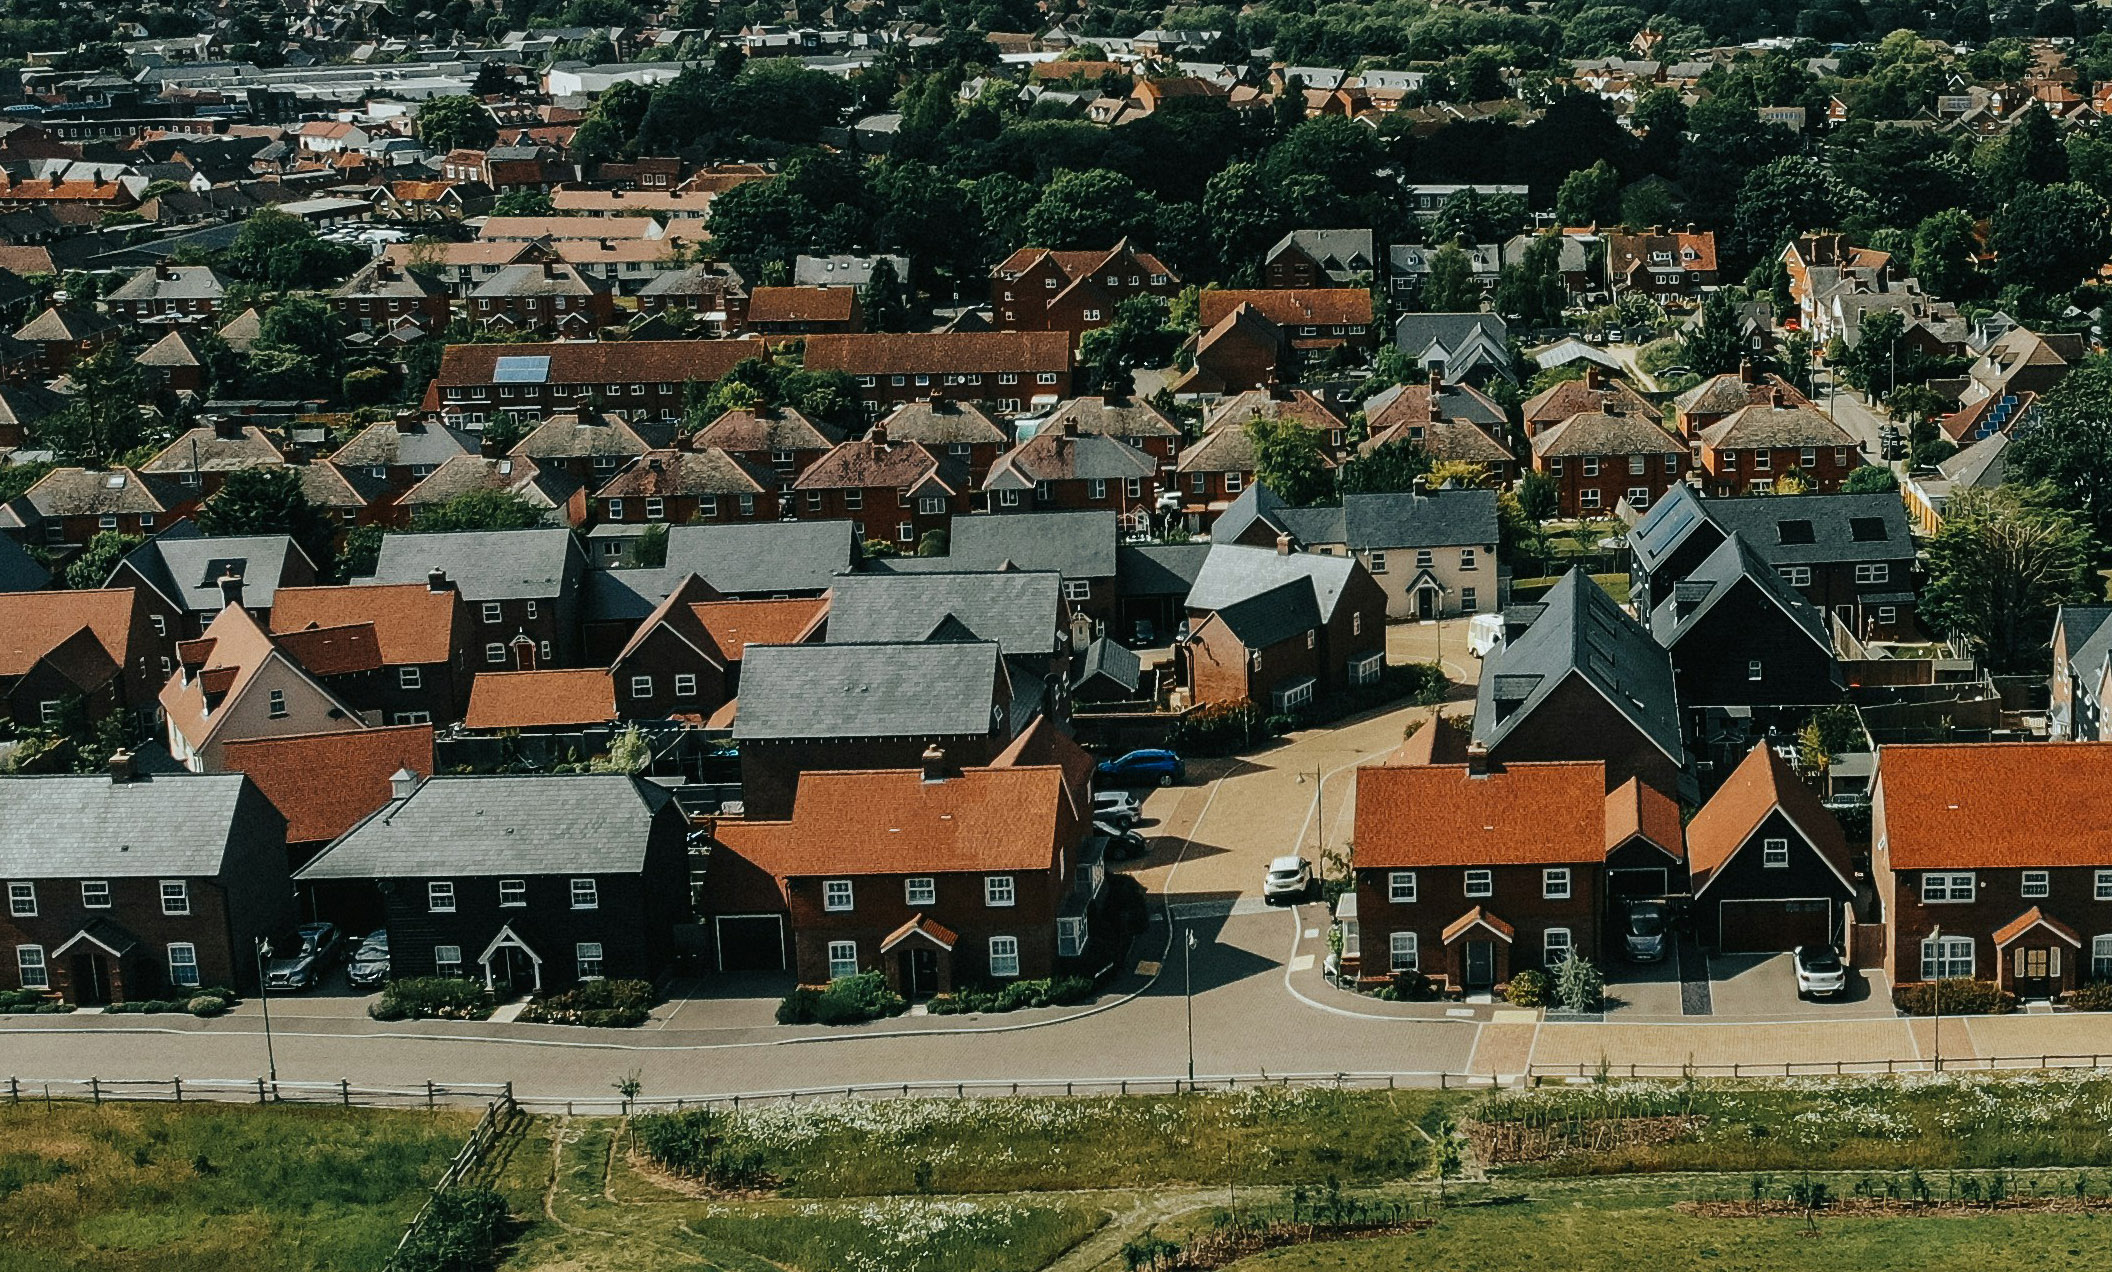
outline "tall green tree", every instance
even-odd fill
[[[903,301],[903,281],[899,278],[892,260],[883,254],[876,261],[860,297],[866,329],[876,332],[901,332],[909,329],[909,312]]]
[[[1107,248],[1126,236],[1136,236],[1152,242],[1152,225],[1157,209],[1156,201],[1126,175],[1104,168],[1057,174],[1024,217],[1022,228],[1027,240],[1035,246],[1057,249],[1097,250]]]
[[[1932,214],[1915,227],[1910,265],[1914,274],[1932,294],[1952,299],[1968,298],[1979,293],[1979,239],[1974,219],[1964,208],[1951,207]]]
[[[77,387],[67,406],[31,426],[39,442],[67,461],[88,468],[101,468],[140,445],[146,439],[149,421],[145,387],[131,355],[121,344],[112,343],[75,363],[68,373]]]
[[[1986,667],[2001,674],[2043,668],[2056,606],[2091,598],[2089,534],[2063,513],[2032,503],[2021,488],[2006,485],[1992,489],[1968,489],[1954,492],[1944,510],[1944,525],[1928,546],[1929,580],[1921,595],[1920,614],[1939,629],[1958,632]]]
[[[2010,480],[2043,484],[2055,505],[2073,512],[2101,544],[2112,545],[2112,357],[2098,354],[2072,370],[2041,402],[2038,426],[2019,434],[2004,459]]]
[[[414,516],[411,530],[421,533],[450,531],[527,529],[543,525],[542,513],[519,496],[507,491],[478,490],[463,493],[439,504],[423,508]]]
[[[497,123],[480,102],[468,95],[430,98],[419,110],[416,120],[416,132],[429,149],[444,152],[458,148],[481,149],[491,146],[497,139]]]
[[[2034,101],[2000,139],[1989,144],[1989,157],[1984,169],[1985,183],[1997,201],[2007,201],[2031,189],[2068,181],[2069,161],[2052,117],[2041,104]]]
[[[1697,375],[1708,377],[1738,370],[1746,349],[1737,299],[1725,289],[1709,293],[1704,299],[1699,322],[1686,334],[1681,347],[1682,359]]]
[[[1557,194],[1555,212],[1558,223],[1564,226],[1581,226],[1593,224],[1615,224],[1620,218],[1622,185],[1619,173],[1608,161],[1600,159],[1587,168],[1578,169],[1563,179]]]
[[[1431,313],[1453,313],[1476,312],[1481,308],[1482,293],[1480,284],[1474,275],[1472,260],[1457,243],[1448,243],[1431,256],[1428,271],[1420,295],[1423,307]]]
[[[1520,256],[1500,270],[1493,298],[1496,311],[1507,319],[1527,327],[1554,326],[1560,322],[1568,301],[1568,292],[1561,266],[1562,240],[1558,234],[1548,233],[1536,237]]]
[[[1168,325],[1168,305],[1161,296],[1137,295],[1121,301],[1107,326],[1086,332],[1080,342],[1079,361],[1094,370],[1100,393],[1111,396],[1126,396],[1134,391],[1134,370],[1163,363],[1172,351],[1172,346],[1179,333]]]
[[[1255,456],[1256,479],[1289,503],[1300,506],[1330,502],[1333,494],[1331,473],[1315,431],[1295,420],[1258,414],[1245,425]]]
[[[2066,293],[2101,267],[2112,252],[2112,208],[2090,188],[2070,182],[2023,190],[1997,210],[1993,218],[1991,236],[2000,280],[2006,285],[2029,289],[2049,296]]]
[[[302,487],[301,469],[291,465],[249,467],[230,472],[218,491],[201,508],[196,519],[207,534],[222,536],[283,534],[290,536],[324,575],[331,573],[334,529],[324,514],[310,503]]]
[[[121,559],[145,542],[144,537],[115,531],[101,531],[92,537],[79,556],[69,563],[63,577],[67,588],[82,590],[102,588]]]
[[[1432,458],[1422,446],[1411,441],[1400,441],[1381,446],[1346,461],[1339,470],[1338,488],[1342,494],[1396,493],[1413,490],[1417,480],[1426,476],[1433,467]]]

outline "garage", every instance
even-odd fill
[[[1621,900],[1665,897],[1669,891],[1669,870],[1661,867],[1628,867],[1624,868],[1609,868],[1606,873],[1608,894],[1616,899]]]
[[[1768,953],[1790,950],[1799,945],[1832,943],[1834,902],[1823,898],[1771,900],[1726,900],[1719,904],[1719,946],[1723,953]]]
[[[781,971],[787,966],[783,928],[784,916],[777,914],[756,915],[721,915],[714,919],[718,970],[725,972]]]

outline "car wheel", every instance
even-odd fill
[[[1170,774],[1165,774],[1160,777],[1158,784],[1162,787],[1169,787],[1174,784],[1174,777]]]

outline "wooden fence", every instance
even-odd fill
[[[420,1209],[407,1226],[396,1248],[384,1265],[384,1272],[397,1268],[403,1251],[430,1218],[436,1203],[447,1192],[457,1187],[477,1170],[495,1143],[511,1129],[516,1118],[523,1115],[508,1091],[493,1099],[463,1145],[428,1194]]]

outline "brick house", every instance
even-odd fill
[[[102,471],[58,467],[39,479],[14,506],[31,514],[23,518],[26,541],[54,548],[85,545],[98,533],[109,531],[146,538],[191,514],[201,501],[201,491],[171,479],[147,475],[135,469],[117,468]]]
[[[576,665],[585,557],[574,534],[562,528],[385,535],[371,583],[453,586],[470,609],[472,663],[478,670],[517,670]]]
[[[1063,600],[1074,626],[1082,619],[1101,626],[1115,620],[1120,596],[1117,555],[1120,526],[1115,514],[1104,511],[1023,511],[1002,517],[966,517],[957,519],[952,529],[946,561],[952,570],[1054,572],[1061,578]],[[1073,631],[1073,647],[1081,646],[1080,633]]]
[[[0,817],[11,829],[0,841],[0,871],[8,890],[8,909],[0,917],[0,948],[10,952],[0,970],[0,986],[45,992],[59,1000],[84,1006],[175,996],[199,987],[227,986],[248,994],[257,990],[255,942],[291,928],[295,915],[285,856],[285,820],[241,774],[145,777],[121,751],[104,774],[0,778]]]
[[[1013,432],[972,401],[954,400],[935,390],[925,398],[900,404],[879,420],[891,441],[920,443],[935,456],[944,455],[967,470],[973,488],[980,490],[999,455],[1013,444]]]
[[[1579,413],[1603,413],[1654,419],[1658,418],[1658,410],[1624,381],[1608,378],[1597,365],[1587,365],[1583,378],[1564,380],[1524,401],[1521,408],[1524,431],[1529,439]]]
[[[602,978],[656,979],[675,957],[675,926],[690,919],[686,820],[667,790],[636,776],[600,774],[417,777],[399,773],[390,800],[295,873],[298,883],[344,890],[365,883],[380,889],[394,976],[467,976],[520,991],[546,993]]]
[[[2056,612],[2051,643],[2052,665],[2049,687],[2049,735],[2053,740],[2104,741],[2102,734],[2103,706],[2099,696],[2108,649],[2112,649],[2112,605],[2062,605]]]
[[[1059,428],[1066,424],[1074,425],[1080,435],[1116,437],[1154,457],[1162,467],[1170,468],[1179,453],[1183,434],[1178,425],[1149,402],[1132,397],[1085,396],[1065,400],[1041,425],[1043,430]]]
[[[1245,305],[1280,329],[1299,363],[1345,345],[1368,356],[1378,343],[1370,290],[1360,287],[1319,287],[1304,289],[1213,289],[1201,293],[1199,319],[1201,328],[1207,332]],[[1280,378],[1291,381],[1300,377],[1288,373]]]
[[[1234,307],[1215,323],[1204,328],[1196,339],[1191,368],[1170,384],[1173,393],[1204,395],[1234,393],[1298,378],[1298,369],[1291,363],[1283,331],[1256,307],[1245,304]]]
[[[811,336],[805,344],[804,368],[811,371],[841,371],[851,376],[867,413],[876,416],[900,403],[927,399],[938,389],[950,399],[970,402],[1005,416],[1056,403],[1072,394],[1073,369],[1070,339],[1061,332],[1003,331],[978,333],[871,333]]]
[[[390,725],[447,724],[460,719],[468,703],[473,669],[471,650],[473,622],[457,588],[443,575],[423,583],[281,588],[270,616],[271,632],[281,637],[311,629],[371,627],[379,662],[379,674],[340,692],[354,708]]]
[[[632,421],[584,405],[549,415],[507,452],[512,458],[532,460],[541,469],[563,471],[580,482],[598,485],[649,452],[671,447],[676,429],[668,422],[643,419]]]
[[[1498,569],[1498,496],[1492,489],[1456,489],[1344,495],[1339,506],[1297,508],[1287,505],[1263,484],[1249,486],[1212,528],[1212,541],[1270,548],[1287,535],[1296,549],[1356,556],[1385,594],[1389,619],[1429,618],[1500,610],[1506,589]]]
[[[718,595],[694,574],[682,581],[637,630],[612,661],[609,674],[616,691],[618,711],[624,719],[665,720],[680,716],[706,720],[733,696],[728,660],[697,610]]]
[[[614,293],[607,282],[565,262],[548,261],[507,266],[478,284],[464,305],[469,318],[481,327],[497,330],[531,332],[578,338],[588,336],[615,321]]]
[[[287,535],[207,537],[196,531],[195,523],[186,522],[161,533],[124,556],[105,582],[106,588],[144,588],[159,602],[155,612],[179,614],[180,619],[172,629],[177,639],[195,638],[227,602],[220,580],[229,574],[242,581],[243,604],[261,617],[270,614],[277,588],[313,585],[316,580],[316,568],[299,546]]]
[[[637,292],[638,313],[645,316],[674,312],[690,315],[703,333],[716,338],[738,333],[745,321],[748,297],[745,281],[728,266],[720,263],[705,262],[681,268],[655,271]]]
[[[497,493],[517,499],[539,513],[542,524],[574,526],[583,522],[587,514],[587,485],[571,475],[564,465],[545,467],[525,458],[477,456],[461,456],[445,462],[430,476],[403,493],[396,501],[393,514],[404,524],[415,527],[421,515],[470,494]]]
[[[1887,969],[1897,985],[1965,975],[1995,982],[2021,999],[2055,999],[2086,982],[2112,980],[2112,865],[2104,791],[2112,777],[2112,743],[2068,742],[1887,746],[1881,751],[1873,791],[1872,879],[1887,928]]]
[[[1289,231],[1263,255],[1262,286],[1274,290],[1328,288],[1344,288],[1368,284],[1379,268],[1373,233],[1370,229],[1302,229]]]
[[[53,307],[46,309],[13,332],[15,339],[35,348],[34,366],[44,379],[54,378],[64,373],[79,359],[90,355],[118,338],[124,326],[117,319],[93,312]]]
[[[1606,273],[1616,301],[1629,294],[1643,295],[1664,306],[1682,306],[1697,303],[1705,291],[1714,289],[1719,281],[1716,242],[1714,232],[1692,230],[1667,232],[1656,226],[1643,233],[1609,232],[1606,237]]]
[[[775,520],[780,514],[779,474],[774,470],[714,448],[692,451],[656,450],[638,456],[596,491],[591,512],[604,524],[685,523],[699,521]]]
[[[1741,363],[1738,372],[1719,374],[1679,395],[1672,406],[1680,434],[1691,441],[1699,438],[1704,431],[1747,406],[1774,403],[1778,398],[1783,405],[1811,408],[1813,404],[1788,381],[1773,373],[1762,373],[1749,361]]]
[[[136,274],[104,299],[111,316],[137,324],[191,324],[213,320],[225,298],[227,281],[209,266],[157,264]]]
[[[846,439],[842,430],[827,422],[814,421],[793,407],[758,407],[730,409],[690,437],[688,445],[698,451],[715,448],[747,464],[772,469],[778,477],[777,489],[788,490],[799,474]]]
[[[1140,527],[1147,527],[1157,499],[1158,471],[1154,457],[1114,437],[1080,435],[1072,422],[1041,430],[1000,457],[985,481],[991,511],[1050,510],[1107,510]]]
[[[1356,558],[1294,551],[1284,538],[1273,549],[1214,544],[1187,598],[1191,635],[1174,650],[1182,681],[1197,704],[1247,701],[1276,715],[1304,708],[1318,695],[1378,681],[1385,668],[1385,594]]]
[[[373,626],[303,629],[276,640],[240,603],[239,585],[231,584],[230,602],[197,639],[177,645],[177,668],[160,690],[159,701],[170,758],[197,773],[222,771],[222,747],[232,740],[358,730],[371,724],[340,692],[370,682],[381,669]]]
[[[1389,446],[1409,442],[1427,454],[1434,463],[1461,462],[1483,465],[1498,482],[1509,483],[1517,478],[1519,465],[1508,444],[1510,429],[1507,412],[1480,390],[1466,383],[1444,383],[1439,369],[1432,367],[1425,380],[1392,386],[1364,401],[1368,435],[1357,451],[1363,457]]]
[[[0,629],[9,635],[0,645],[0,716],[18,728],[55,722],[69,699],[79,697],[91,722],[118,711],[130,711],[136,723],[150,723],[155,695],[173,666],[182,613],[144,587],[121,587],[91,590],[29,591],[0,594]]]
[[[1815,493],[1837,493],[1845,478],[1864,463],[1858,441],[1817,409],[1790,404],[1779,392],[1767,401],[1735,411],[1701,432],[1698,459],[1711,493],[1721,496],[1771,492],[1776,477],[1793,470],[1803,475]]]
[[[1783,758],[1764,742],[1758,744],[1687,825],[1686,838],[1697,936],[1704,945],[1728,954],[1784,951],[1803,945],[1839,945],[1844,937],[1846,908],[1857,892],[1853,856],[1838,823]]]
[[[1253,444],[1244,427],[1234,426],[1209,432],[1198,442],[1182,451],[1171,479],[1175,482],[1186,527],[1192,533],[1206,531],[1255,480],[1256,459]]]
[[[209,422],[184,432],[137,470],[143,475],[176,483],[195,497],[209,498],[216,493],[231,472],[254,467],[277,467],[286,464],[285,452],[260,428],[237,417],[215,417]]]
[[[749,295],[743,329],[766,336],[785,336],[829,333],[844,334],[864,331],[864,310],[857,288],[844,286],[757,286]]]
[[[807,468],[794,483],[798,514],[805,519],[852,520],[859,540],[884,539],[903,545],[915,545],[925,533],[948,528],[954,514],[968,512],[972,483],[966,465],[950,456],[939,458],[918,442],[893,442],[884,424],[875,424],[863,440],[845,442]]]
[[[447,288],[437,277],[414,269],[404,268],[384,256],[371,262],[330,293],[329,303],[347,330],[394,332],[408,322],[430,334],[443,330],[451,319],[451,302]]]
[[[1567,518],[1607,516],[1623,503],[1641,513],[1680,483],[1689,458],[1687,446],[1648,417],[1591,412],[1577,414],[1532,436],[1533,468],[1556,484],[1558,515]]]
[[[1001,331],[1051,331],[1068,333],[1074,343],[1084,332],[1109,324],[1122,301],[1141,294],[1171,299],[1181,291],[1181,280],[1154,255],[1135,249],[1126,238],[1107,251],[1057,251],[1033,247],[1021,248],[991,270],[990,299],[993,324]]]
[[[709,387],[740,360],[765,354],[760,340],[642,340],[634,341],[570,341],[546,343],[448,345],[422,408],[454,428],[475,428],[495,418],[519,415],[531,420],[586,404],[623,418],[672,421],[682,418],[690,382]]]

